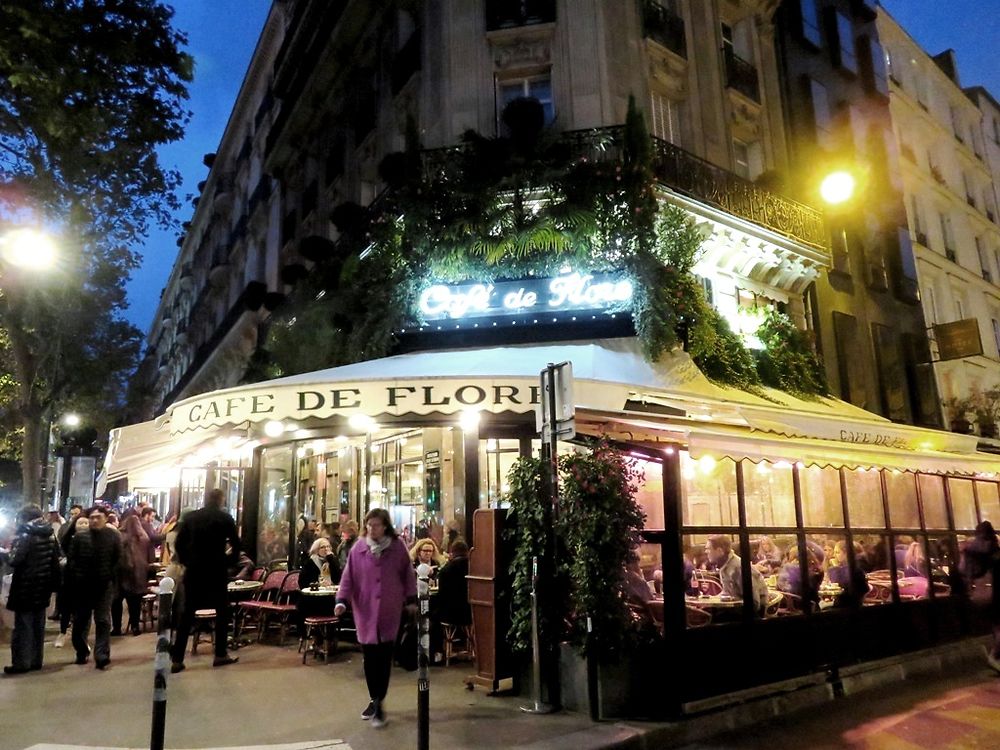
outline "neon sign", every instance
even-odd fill
[[[421,316],[426,320],[462,319],[517,315],[527,313],[551,313],[580,310],[610,312],[628,309],[633,293],[632,282],[620,275],[607,274],[572,273],[549,279],[528,279],[487,283],[468,283],[452,285],[434,285],[427,288],[420,295],[418,305]]]

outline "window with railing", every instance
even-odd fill
[[[550,75],[544,75],[521,78],[499,80],[497,84],[499,109],[497,113],[499,121],[505,107],[516,99],[523,98],[535,99],[541,104],[544,115],[544,121],[546,125],[551,124],[555,117],[553,95]]]
[[[556,18],[556,0],[486,0],[486,21],[487,31],[554,22]]]
[[[681,145],[682,141],[681,135],[682,101],[672,99],[660,93],[653,91],[650,96],[651,122],[651,134],[675,145]]]
[[[671,51],[682,57],[686,57],[686,44],[685,25],[676,0],[643,0],[642,9],[643,32],[645,37],[651,39]]]
[[[723,60],[727,87],[737,91],[753,101],[760,101],[757,69],[752,62],[753,53],[750,24],[745,20],[735,25],[722,24]]]

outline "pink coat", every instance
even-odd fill
[[[403,608],[407,599],[416,596],[416,577],[405,546],[398,538],[393,540],[377,560],[372,554],[365,538],[361,538],[352,546],[340,583],[337,599],[350,605],[357,630],[357,638],[360,643],[371,644],[382,642],[394,642],[397,638]]]

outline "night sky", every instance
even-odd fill
[[[180,169],[185,182],[178,194],[183,198],[196,193],[196,186],[208,173],[202,162],[202,155],[216,150],[272,0],[170,0],[176,11],[175,26],[189,35],[188,50],[196,59],[195,81],[191,84],[189,107],[193,115],[184,140],[159,151],[164,164]],[[931,55],[952,47],[957,55],[962,86],[983,85],[1000,100],[1000,64],[997,60],[997,44],[1000,39],[1000,0],[882,0],[882,4]],[[175,232],[154,232],[141,250],[144,261],[127,286],[130,305],[126,317],[146,333],[178,250]],[[190,220],[192,210],[189,201],[185,199],[177,221]]]

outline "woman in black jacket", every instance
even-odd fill
[[[337,556],[333,554],[332,544],[326,537],[320,537],[314,541],[310,547],[308,556],[304,558],[298,580],[300,590],[308,590],[312,585],[331,586],[339,582],[341,571]],[[331,615],[334,603],[334,596],[322,596],[300,595],[297,602],[297,611],[301,633],[304,618],[310,616]]]

